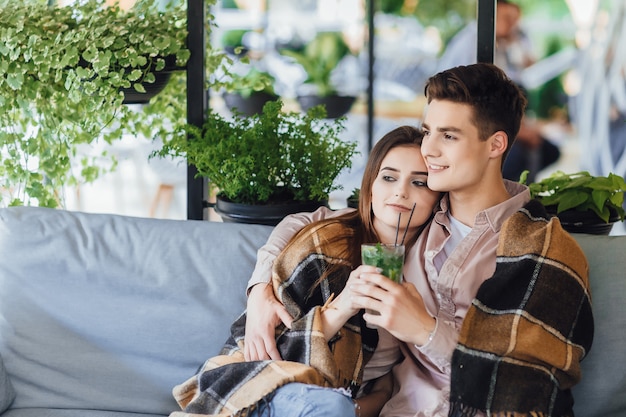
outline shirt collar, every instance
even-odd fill
[[[493,232],[499,232],[504,222],[513,214],[527,203],[530,199],[530,192],[527,186],[520,183],[504,179],[504,183],[507,191],[512,197],[497,205],[488,208],[478,213],[475,219],[475,226],[486,224],[491,228]],[[445,217],[445,213],[449,212],[449,200],[447,192],[440,201],[440,214],[436,215],[439,223]],[[447,220],[443,222],[447,225]]]

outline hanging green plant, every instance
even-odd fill
[[[91,182],[117,165],[114,157],[105,151],[96,151],[99,144],[110,144],[122,138],[124,134],[135,135],[141,133],[152,139],[155,133],[166,135],[185,122],[186,87],[181,90],[179,83],[184,74],[167,81],[179,88],[168,98],[155,104],[157,96],[147,105],[140,108],[124,105],[125,94],[143,94],[147,85],[154,84],[158,76],[169,65],[183,70],[191,54],[186,47],[187,31],[186,1],[174,0],[164,7],[152,0],[140,0],[128,11],[115,6],[108,7],[103,0],[79,0],[68,6],[53,6],[42,0],[0,0],[0,156],[0,205],[35,205],[51,207],[64,206],[63,187]],[[224,53],[216,52],[207,41],[206,66],[207,72],[217,71],[227,75],[228,60]],[[207,40],[214,25],[214,17],[207,12]],[[205,88],[221,84],[220,79],[209,79]],[[207,11],[216,0],[205,0]]]

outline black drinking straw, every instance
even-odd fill
[[[403,213],[399,213],[397,225],[395,237],[394,243],[394,247],[395,246],[399,245],[397,243],[399,230],[401,218],[401,214]]]
[[[405,229],[401,243],[401,245],[404,245],[404,243],[409,226],[410,222],[414,212],[416,205],[416,203],[414,203],[408,220],[407,225]]]

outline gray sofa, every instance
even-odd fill
[[[172,387],[193,375],[203,360],[216,353],[227,336],[230,322],[244,309],[246,282],[253,268],[257,249],[269,236],[271,227],[212,222],[164,220],[81,213],[30,207],[0,209],[0,416],[5,417],[122,417],[163,416],[178,408],[171,395]],[[579,240],[590,261],[596,328],[593,350],[583,363],[583,382],[575,388],[577,417],[626,416],[626,236],[602,237],[578,235]]]

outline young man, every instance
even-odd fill
[[[530,199],[527,187],[503,179],[501,171],[503,162],[519,130],[526,102],[522,92],[500,69],[490,64],[476,64],[442,71],[429,79],[425,91],[429,102],[423,125],[425,136],[421,150],[428,167],[428,186],[434,190],[447,192],[430,223],[406,257],[403,284],[396,284],[378,274],[362,274],[362,283],[350,286],[355,305],[379,311],[379,315],[365,314],[363,318],[385,330],[380,332],[381,342],[392,336],[402,354],[398,357],[385,341],[365,368],[377,370],[393,365],[394,394],[381,412],[381,416],[414,416],[479,415],[484,412],[493,415],[570,415],[572,403],[569,387],[580,378],[578,363],[590,346],[593,332],[585,258],[578,245],[560,227],[557,220],[547,221],[541,207],[526,206]],[[247,315],[256,319],[248,325],[246,341],[249,358],[273,357],[277,354],[273,346],[273,328],[279,320],[288,325],[290,318],[260,283],[269,281],[273,254],[293,232],[312,219],[330,214],[324,211],[309,215],[292,216],[278,226],[263,249],[251,281]],[[567,294],[565,305],[552,308],[559,293]],[[557,277],[553,284],[558,292],[545,283]],[[562,309],[569,311],[561,323]],[[549,252],[557,246],[561,252]],[[487,291],[482,290],[488,280]]]

